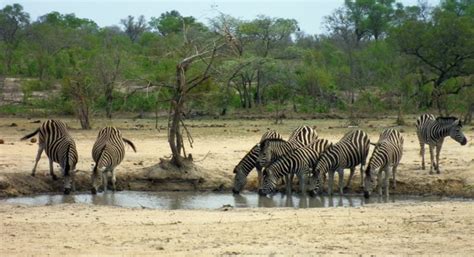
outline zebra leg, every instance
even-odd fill
[[[343,194],[344,186],[343,182],[344,176],[344,168],[343,170],[342,168],[338,170],[339,178],[339,192],[342,197]]]
[[[364,175],[363,166],[365,163],[365,162],[364,160],[361,164],[360,169],[361,182],[360,187],[362,190],[364,187]]]
[[[383,176],[382,172],[384,171],[384,168],[383,167],[379,169],[377,177],[377,189],[379,196],[382,196],[382,174]]]
[[[421,140],[422,139],[419,139],[420,141],[420,154],[422,158],[422,168],[420,169],[425,170],[425,145]]]
[[[392,174],[393,178],[392,187],[395,191],[396,187],[396,172],[398,164],[395,164],[392,169]]]
[[[37,165],[41,157],[41,155],[44,149],[44,146],[40,144],[38,150],[37,155],[36,157],[34,166],[32,170],[31,176],[35,176]]]
[[[262,184],[262,171],[261,169],[257,169],[258,178],[256,179],[258,179],[257,183],[257,187],[260,188]]]
[[[116,178],[114,169],[111,170],[112,175],[111,173],[112,177],[112,187],[114,193],[116,190]]]
[[[388,197],[389,195],[389,185],[390,169],[388,165],[387,165],[385,169],[384,184],[383,183],[385,194],[385,196]]]
[[[350,173],[349,178],[347,182],[345,187],[344,188],[344,189],[348,189],[350,184],[351,184],[352,179],[355,172],[355,167],[351,168],[350,169]]]
[[[58,179],[56,175],[54,174],[53,167],[53,160],[51,159],[49,159],[49,165],[50,175],[51,175],[53,180],[57,180]]]
[[[335,171],[329,171],[328,174],[329,172],[328,176],[329,174],[328,183],[328,195],[332,196],[333,195],[333,191],[334,175]]]
[[[429,145],[430,153],[430,162],[431,160],[430,170],[429,174],[433,174],[434,158],[433,154],[433,150],[434,146]]]
[[[290,189],[290,193],[292,191],[293,187],[294,174],[292,173],[290,173],[289,177],[290,175],[290,184],[289,182],[290,188],[289,186]]]
[[[292,179],[290,179],[290,174],[286,174],[285,177],[285,183],[286,181],[285,185],[286,193],[288,196],[291,192],[291,187]]]
[[[305,195],[306,194],[305,187],[306,181],[306,177],[305,179],[306,175],[305,174],[307,173],[306,170],[300,171],[300,174],[298,175],[299,179],[299,187],[301,195]]]
[[[440,152],[442,147],[443,141],[442,139],[436,146],[436,161],[435,168],[438,174],[440,174],[439,161]]]
[[[108,177],[108,173],[107,175],[108,170],[106,169],[101,172],[102,174],[102,176],[103,188],[105,194],[107,191]]]

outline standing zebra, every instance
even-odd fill
[[[417,134],[420,145],[420,154],[422,157],[422,169],[425,170],[425,160],[424,156],[425,152],[424,145],[429,144],[431,165],[430,166],[430,174],[433,174],[433,166],[439,175],[440,172],[439,165],[439,157],[443,142],[445,137],[449,136],[462,145],[466,145],[467,140],[461,130],[462,126],[461,121],[455,117],[440,117],[436,118],[431,114],[422,114],[416,121]],[[434,147],[436,150],[436,160],[434,163],[433,154]]]
[[[333,184],[335,171],[337,171],[339,175],[339,189],[341,196],[343,193],[343,177],[345,168],[350,168],[350,175],[346,187],[350,185],[356,166],[360,164],[361,166],[361,187],[363,184],[363,165],[365,164],[369,150],[370,142],[367,134],[361,130],[356,130],[346,133],[340,141],[330,147],[322,153],[320,158],[313,170],[311,180],[317,180],[317,182],[313,181],[309,184],[319,187],[318,191],[322,190],[322,181],[321,177],[329,172],[328,191],[329,196],[333,194]]]
[[[260,186],[262,178],[261,170],[262,169],[257,160],[260,150],[260,146],[261,145],[257,144],[247,153],[237,165],[234,169],[233,173],[235,174],[234,181],[234,186],[232,190],[234,194],[239,194],[245,185],[247,177],[250,172],[253,168],[257,168],[258,178],[258,186]],[[277,132],[273,130],[269,130],[262,135],[260,142],[264,141],[264,140],[272,138],[277,139],[282,139],[282,136]]]
[[[37,165],[41,157],[43,151],[44,149],[49,160],[50,175],[52,176],[53,180],[57,180],[57,177],[54,173],[53,168],[53,161],[60,165],[64,178],[64,194],[69,194],[74,188],[74,174],[76,169],[76,165],[78,161],[78,155],[75,143],[73,139],[68,132],[66,124],[58,120],[47,120],[37,129],[32,133],[25,136],[20,140],[27,140],[39,133],[39,146],[34,166],[31,175],[35,176]]]
[[[385,195],[389,196],[389,190],[388,186],[389,180],[389,172],[390,166],[392,166],[393,184],[393,188],[396,189],[396,170],[400,161],[402,156],[404,139],[398,130],[392,129],[386,129],[381,134],[378,142],[375,146],[375,148],[369,161],[365,172],[364,195],[367,199],[369,197],[372,190],[372,170],[375,171],[379,170],[377,177],[378,194],[382,196],[382,185],[385,190]],[[382,183],[382,171],[384,171],[384,182]]]
[[[299,180],[300,192],[305,194],[305,184],[306,182],[305,177],[309,174],[312,167],[314,166],[318,159],[320,154],[332,144],[327,139],[318,139],[310,144],[295,150],[294,151],[283,156],[268,166],[264,171],[264,179],[261,187],[259,190],[259,195],[266,195],[274,191],[278,180],[283,177],[288,177],[288,174],[294,174],[298,176]],[[291,192],[291,181],[287,181],[286,186],[287,195]]]
[[[125,151],[124,142],[130,145],[136,153],[136,149],[133,143],[129,140],[122,137],[120,130],[114,127],[106,127],[100,130],[92,150],[92,156],[95,163],[92,174],[92,188],[91,190],[92,194],[96,194],[100,185],[100,176],[101,174],[104,193],[107,191],[107,173],[111,171],[113,192],[117,189],[115,185],[116,179],[114,169],[120,164],[124,157]]]

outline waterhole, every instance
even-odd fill
[[[356,207],[368,204],[372,204],[392,202],[410,202],[439,201],[460,200],[462,199],[445,198],[437,196],[424,197],[420,196],[413,196],[395,195],[388,197],[382,197],[374,196],[369,199],[365,199],[362,195],[328,196],[318,196],[314,197],[302,196],[295,194],[288,197],[282,194],[277,194],[270,197],[264,197],[254,193],[247,193],[239,195],[234,195],[230,193],[202,192],[151,192],[129,191],[123,191],[114,193],[111,192],[94,195],[87,193],[77,193],[73,195],[51,194],[24,197],[20,197],[1,199],[0,203],[21,204],[37,206],[52,205],[67,203],[80,203],[84,204],[116,206],[132,208],[144,208],[173,210],[180,209],[215,209],[223,207],[248,208],[267,207],[265,208],[279,207],[302,208],[345,207]]]

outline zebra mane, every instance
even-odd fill
[[[262,149],[266,148],[266,145],[270,142],[282,142],[286,143],[287,141],[283,139],[277,138],[268,138],[270,139],[266,139],[261,142],[260,143],[260,149]]]
[[[457,117],[451,116],[447,116],[449,117],[437,117],[436,120],[437,121],[443,124],[450,124],[454,123],[457,119],[459,122],[458,124],[461,128],[462,126],[461,119],[460,121]]]

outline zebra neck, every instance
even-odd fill
[[[438,138],[442,138],[447,137],[452,126],[452,124],[445,124],[437,122],[436,122],[433,130],[439,132],[434,135]]]

